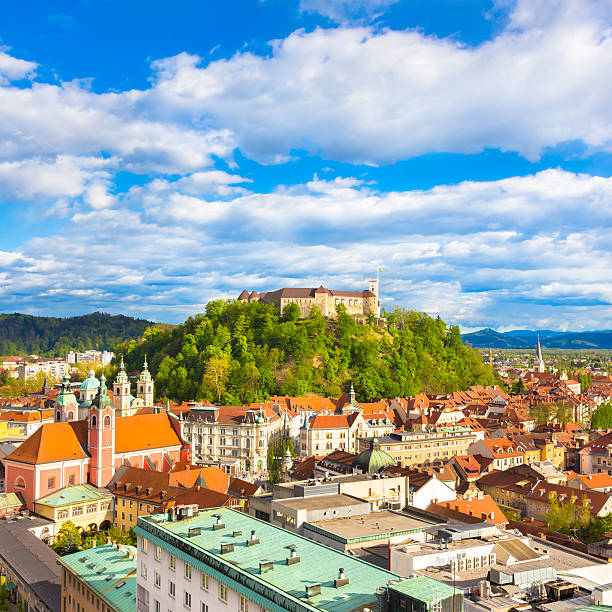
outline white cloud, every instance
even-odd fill
[[[243,150],[260,160],[272,162],[290,154],[293,149],[305,149],[338,160],[384,164],[434,151],[473,153],[488,148],[516,151],[532,160],[538,157],[544,149],[579,140],[592,150],[612,150],[612,81],[602,76],[612,73],[612,20],[604,2],[585,0],[531,0],[518,2],[507,30],[477,47],[469,47],[453,39],[440,39],[414,31],[376,31],[366,28],[318,29],[310,33],[298,31],[273,44],[270,58],[246,52],[199,67],[199,58],[185,54],[154,62],[156,102],[206,119],[219,127],[230,129]]]
[[[13,57],[0,47],[0,86],[7,84],[11,81],[31,77],[34,73],[37,67],[36,63]]]
[[[400,0],[300,0],[299,6],[301,11],[305,12],[318,13],[337,23],[343,23],[352,22],[356,20],[370,20],[379,16],[386,9]]]
[[[179,181],[155,181],[114,198],[113,207],[73,212],[70,227],[57,236],[32,240],[17,253],[0,253],[0,310],[23,309],[34,303],[40,311],[84,312],[97,308],[138,314],[175,322],[200,310],[209,299],[236,296],[244,288],[263,290],[287,286],[362,287],[380,263],[384,307],[399,304],[436,314],[470,328],[478,325],[583,329],[608,327],[612,308],[612,266],[608,238],[612,224],[612,180],[549,169],[535,175],[482,183],[470,182],[420,191],[380,193],[350,177],[327,181],[316,180],[267,194],[239,193],[224,200],[210,194],[207,199],[178,190]],[[222,185],[231,178],[217,176]]]

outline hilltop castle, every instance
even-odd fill
[[[380,317],[380,303],[378,297],[378,279],[368,280],[368,289],[361,291],[352,291],[334,290],[326,288],[321,285],[317,288],[284,288],[264,293],[250,292],[244,289],[237,299],[241,302],[253,302],[260,301],[267,304],[273,304],[278,307],[281,314],[289,303],[296,303],[300,309],[300,317],[307,317],[314,306],[318,307],[324,317],[335,317],[337,304],[344,304],[349,314],[366,316],[370,314]]]

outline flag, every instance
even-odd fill
[[[377,269],[377,271],[382,271],[382,267],[380,266],[378,266]]]

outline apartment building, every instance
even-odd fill
[[[231,474],[239,474],[249,472],[261,473],[267,471],[267,458],[268,448],[271,442],[285,436],[289,429],[288,417],[284,413],[278,414],[267,405],[258,409],[240,406],[210,406],[196,405],[181,413],[179,419],[183,439],[190,445],[193,462],[200,465],[217,466]]]
[[[468,454],[481,456],[492,460],[492,469],[497,470],[504,470],[514,466],[524,464],[525,458],[525,452],[523,448],[520,444],[515,446],[511,441],[506,438],[491,438],[476,442],[469,447]]]
[[[222,610],[241,612],[261,612],[274,610],[348,612],[363,612],[367,609],[378,609],[381,603],[393,610],[410,609],[410,603],[398,592],[394,601],[390,602],[392,588],[398,590],[403,581],[400,576],[243,513],[225,508],[196,511],[190,507],[178,507],[173,513],[138,519],[137,531],[138,543],[137,597],[139,610],[162,612],[181,610],[196,612],[215,612]]]
[[[44,376],[50,379],[59,380],[69,373],[70,365],[63,360],[37,360],[39,361],[20,363],[17,368],[17,374],[19,379],[24,380],[34,377],[42,372]]]
[[[133,546],[107,544],[76,552],[57,559],[62,568],[61,582],[62,612],[78,612],[136,612],[136,550]]]
[[[409,467],[423,465],[442,460],[449,459],[456,454],[465,454],[467,450],[477,439],[477,433],[470,428],[458,426],[438,427],[430,428],[426,431],[398,432],[383,436],[378,439],[381,450],[389,454],[400,467]],[[359,452],[366,450],[371,445],[371,440],[364,438],[358,438],[358,448]]]
[[[366,416],[356,408],[354,412],[342,414],[324,414],[316,415],[306,421],[306,425],[300,431],[300,453],[305,456],[326,454],[334,450],[340,450],[352,453],[359,453],[359,440],[374,437],[382,437],[392,434],[395,428],[394,423],[383,413],[370,416]]]

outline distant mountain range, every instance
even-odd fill
[[[520,349],[534,348],[539,334],[542,348],[557,349],[612,349],[612,330],[577,332],[561,332],[549,330],[517,330],[501,333],[489,328],[486,328],[472,333],[462,334],[463,342],[475,348]]]

